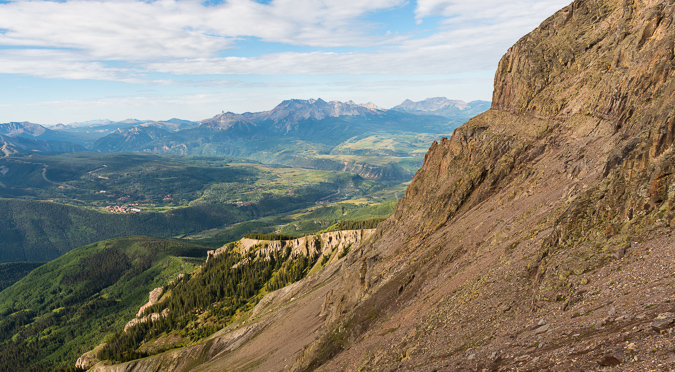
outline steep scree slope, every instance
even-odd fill
[[[299,370],[455,370],[481,368],[496,370],[587,369],[618,361],[625,370],[673,366],[672,341],[648,326],[658,313],[673,310],[673,262],[671,230],[675,192],[672,146],[675,135],[675,30],[673,1],[576,1],[553,16],[511,48],[502,59],[496,75],[492,109],[457,129],[451,139],[433,144],[393,218],[379,228],[375,239],[346,258],[352,262],[326,300],[330,308],[322,338],[305,348],[293,367]]]

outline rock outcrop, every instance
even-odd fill
[[[374,233],[374,229],[330,232],[287,241],[266,241],[250,239],[242,239],[235,248],[245,251],[257,249],[266,253],[272,250],[280,250],[289,247],[297,254],[326,254],[332,256],[323,269],[299,282],[294,283],[264,296],[251,311],[249,315],[213,335],[203,342],[136,361],[115,365],[97,360],[93,351],[82,356],[83,366],[92,367],[91,371],[106,372],[188,371],[200,365],[208,365],[219,370],[234,368],[244,368],[250,364],[250,359],[263,356],[265,360],[257,364],[260,369],[277,370],[279,365],[293,363],[288,358],[298,352],[313,340],[325,317],[321,312],[327,294],[333,287],[332,280],[346,263],[345,258],[333,253],[356,248]],[[155,313],[131,320],[135,324],[146,318],[161,315]],[[272,338],[260,337],[265,331],[277,335]],[[150,300],[158,298],[161,292],[152,291]],[[209,257],[215,257],[223,250],[209,252]],[[140,310],[139,317],[144,313]]]
[[[157,303],[160,299],[163,293],[163,289],[164,288],[160,287],[152,290],[149,294],[149,299],[147,303],[142,306],[139,310],[137,314],[137,318],[138,317],[142,316],[145,310],[146,309]]]
[[[360,245],[374,233],[376,229],[366,229],[362,230],[352,230],[329,232],[316,235],[311,235],[289,240],[263,240],[242,238],[235,247],[245,253],[255,247],[263,246],[256,251],[260,255],[266,255],[272,252],[281,251],[287,247],[291,249],[291,254],[316,255],[331,255],[332,252],[339,251]],[[207,252],[207,260],[220,254],[231,248],[226,246],[215,250]],[[337,255],[330,261],[331,262],[337,259]]]
[[[75,367],[80,368],[86,370],[90,368],[100,362],[97,356],[98,353],[102,350],[106,343],[99,345],[92,350],[82,355],[76,362]]]
[[[160,313],[153,313],[143,316],[138,316],[127,323],[124,328],[125,333],[129,329],[135,325],[146,322],[151,321],[155,322],[162,318],[167,316],[169,309],[165,309]]]
[[[131,320],[125,325],[124,330],[125,332],[130,328],[137,324],[146,322],[151,321],[157,321],[162,317],[166,317],[169,309],[165,309],[162,313],[153,313],[146,315],[144,315],[145,310],[153,305],[157,303],[162,299],[163,290],[162,286],[158,288],[156,288],[149,293],[149,301],[140,308],[135,318]]]

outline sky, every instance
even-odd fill
[[[175,118],[199,121],[229,110],[238,113],[270,110],[283,100],[316,98],[363,103],[372,102],[383,108],[391,108],[406,99],[416,101],[439,96],[467,101],[491,99],[494,74],[500,58],[514,43],[558,10],[569,4],[569,0],[232,0],[0,0],[0,122],[25,121],[49,125],[103,119],[165,120]]]

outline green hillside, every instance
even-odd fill
[[[42,262],[13,262],[9,263],[4,263],[0,264],[0,292],[5,289],[9,287],[18,281],[22,278],[26,276],[33,270],[43,264]]]
[[[148,299],[148,292],[177,278],[180,273],[190,272],[203,262],[207,250],[203,247],[170,240],[145,237],[133,237],[104,241],[76,249],[32,271],[29,275],[0,293],[0,371],[48,371],[57,366],[72,366],[78,357],[104,340],[106,336],[122,329],[126,323]]]
[[[169,213],[107,214],[84,208],[46,202],[20,200],[0,199],[0,209],[7,212],[0,215],[0,236],[4,237],[0,249],[0,262],[23,261],[45,261],[53,259],[67,252],[75,247],[110,238],[134,235],[147,235],[167,237],[213,228],[259,216],[262,212],[253,206],[242,208],[225,205],[208,205],[177,209]]]

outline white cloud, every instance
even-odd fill
[[[536,20],[542,21],[541,17],[552,14],[564,6],[569,4],[571,0],[517,0],[513,1],[493,0],[475,0],[469,1],[447,0],[417,0],[417,7],[415,11],[416,18],[421,19],[427,17],[438,16],[449,18],[451,22],[456,23],[479,20],[483,20],[493,23],[497,23],[507,19],[517,19],[526,20],[534,16]]]
[[[0,44],[21,49],[5,49],[0,56],[0,72],[59,78],[133,81],[150,72],[163,72],[177,74],[408,74],[443,73],[494,68],[499,57],[511,43],[536,26],[541,19],[563,5],[566,1],[554,0],[539,1],[525,0],[509,3],[493,0],[462,2],[447,0],[418,0],[415,16],[419,19],[434,15],[446,16],[445,25],[426,38],[368,34],[363,17],[376,11],[400,6],[405,0],[276,0],[264,5],[251,0],[231,0],[219,5],[206,7],[196,0],[160,0],[148,2],[132,0],[75,0],[62,2],[20,0],[0,5],[0,24],[5,31],[0,34]],[[336,47],[372,47],[357,52],[341,53],[321,52],[265,54],[249,58],[219,57],[222,52],[233,46],[240,38],[258,37],[262,41],[329,49]]]
[[[3,50],[0,56],[0,72],[7,74],[23,74],[46,78],[84,79],[107,80],[131,81],[130,77],[131,71],[127,69],[122,69],[112,68],[100,62],[86,61],[88,60],[78,58],[67,52],[51,50],[34,49],[23,50],[25,49],[14,50],[10,49],[8,50]]]
[[[507,18],[497,22],[468,22],[461,27],[444,27],[429,36],[422,38],[409,38],[400,41],[397,45],[372,50],[343,53],[324,52],[268,54],[256,57],[212,57],[150,62],[147,66],[148,70],[181,75],[200,74],[261,74],[266,75],[303,74],[315,75],[334,74],[387,74],[394,75],[447,74],[474,71],[495,70],[498,60],[514,42],[537,26],[543,16],[525,21],[520,18]]]
[[[382,41],[364,34],[358,26],[358,18],[369,12],[398,5],[402,0],[380,0],[367,2],[324,0],[305,0],[301,1],[279,0],[266,5],[249,0],[232,0],[220,5],[207,7],[194,0],[160,0],[152,2],[125,0],[100,0],[94,1],[74,0],[63,2],[39,1],[18,1],[0,5],[0,24],[6,31],[0,35],[0,45],[27,47],[65,48],[87,58],[105,60],[153,60],[157,59],[212,56],[230,47],[239,37],[255,37],[268,42],[280,42],[295,45],[320,46],[363,46]]]

